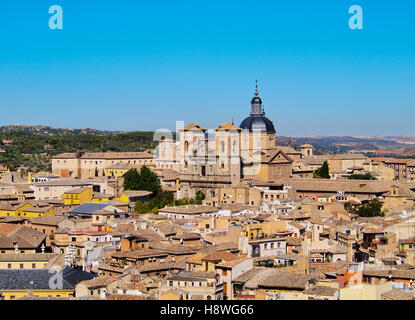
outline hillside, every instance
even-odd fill
[[[79,129],[75,130],[65,129],[59,129],[41,126],[27,126],[23,127],[11,126],[0,127],[0,164],[6,165],[11,169],[15,169],[22,166],[31,171],[38,172],[36,171],[50,170],[50,157],[56,154],[66,152],[74,152],[83,150],[91,152],[108,151],[124,152],[125,151],[142,151],[156,147],[157,143],[153,141],[153,132],[127,132],[119,133],[102,131],[90,129]]]
[[[76,129],[56,128],[44,125],[25,125],[13,124],[15,125],[0,126],[0,133],[24,132],[28,133],[39,134],[51,135],[60,134],[70,135],[85,134],[91,134],[112,135],[121,133],[121,131],[106,131],[94,129],[86,128]]]
[[[317,148],[317,153],[327,152],[334,153],[360,153],[372,156],[408,157],[415,157],[415,136],[402,137],[398,136],[372,137],[346,136],[314,136],[312,137],[277,137],[277,144],[285,145],[289,144],[297,148],[302,144],[308,142]]]

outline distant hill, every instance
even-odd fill
[[[157,146],[157,142],[153,141],[153,132],[149,131],[125,132],[103,131],[92,129],[62,129],[45,126],[23,126],[14,125],[0,127],[0,164],[8,166],[11,170],[19,168],[36,172],[46,170],[50,170],[50,159],[53,155],[66,152],[86,151],[91,152],[98,152],[113,151],[117,152],[136,151],[144,151],[147,149],[153,149]]]
[[[310,137],[277,137],[277,144],[285,145],[289,144],[297,148],[302,144],[308,142],[317,148],[317,153],[321,152],[342,153],[361,153],[369,155],[404,157],[415,157],[415,136],[385,136],[381,137],[343,136],[314,136]]]
[[[65,134],[69,135],[74,134],[93,134],[108,135],[112,135],[121,133],[121,131],[105,131],[94,129],[87,128],[79,129],[68,129],[56,128],[44,125],[25,125],[13,124],[15,125],[0,126],[0,133],[5,133],[19,131],[28,133],[39,134]]]

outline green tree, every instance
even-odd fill
[[[140,176],[137,170],[138,169],[133,168],[135,169],[131,169],[124,174],[124,181],[123,186],[124,190],[139,190],[139,187],[138,182],[140,178]]]
[[[144,166],[143,166],[140,171],[139,176],[137,182],[137,189],[134,190],[142,190],[151,191],[155,196],[161,189],[160,181],[159,179],[155,173],[151,171],[148,167]]]
[[[202,204],[202,202],[205,198],[205,194],[200,190],[199,189],[196,193],[196,195],[195,199],[197,204]]]
[[[144,202],[144,203],[140,201],[136,201],[135,203],[134,210],[135,212],[140,213],[142,214],[151,212],[151,208],[148,202]]]
[[[324,161],[323,166],[315,170],[314,175],[313,173],[314,178],[325,178],[330,179],[329,168],[327,161]]]
[[[386,212],[382,211],[383,202],[379,201],[379,199],[375,198],[362,205],[345,205],[345,209],[349,212],[354,213],[360,216],[361,217],[375,217],[379,216],[384,217],[385,213]]]
[[[365,173],[367,174],[353,174],[348,177],[348,179],[366,180],[375,180],[375,178],[369,173]]]
[[[159,209],[160,209],[166,206],[171,205],[174,203],[174,197],[172,192],[167,191],[159,190],[160,191],[147,202],[144,203],[138,200],[135,204],[135,208],[134,208],[137,213],[154,213],[154,214],[158,213]]]
[[[160,201],[161,202],[158,207],[161,208],[165,207],[166,205],[170,205],[174,203],[174,197],[173,192],[169,191],[159,190],[159,191],[156,196]]]

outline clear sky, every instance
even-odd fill
[[[114,1],[82,0],[2,0],[0,4],[0,124],[41,124],[66,128],[90,128],[127,131],[175,128],[176,120],[199,123],[206,128],[213,128],[234,118],[237,125],[249,114],[256,78],[267,116],[274,121],[278,135],[415,135],[415,0],[382,1],[378,0],[257,0],[253,1],[235,0],[184,1],[180,0],[132,0]],[[363,30],[350,30],[348,8],[355,3],[363,7]],[[49,7],[56,4],[63,8],[63,30],[49,30]]]

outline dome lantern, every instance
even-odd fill
[[[261,116],[265,115],[265,113],[262,107],[262,101],[260,97],[258,95],[258,84],[256,79],[256,89],[254,95],[256,95],[252,98],[251,103],[251,116],[255,116],[256,115]]]
[[[243,120],[240,126],[240,128],[249,130],[251,132],[255,131],[256,132],[261,132],[274,133],[276,132],[272,121],[265,117],[265,113],[262,105],[262,101],[258,94],[258,85],[256,80],[256,88],[254,96],[251,101],[251,109],[250,116]]]

